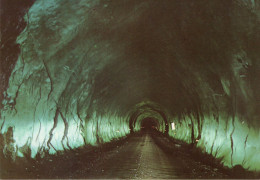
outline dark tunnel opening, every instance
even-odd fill
[[[244,171],[244,177],[252,173],[252,177],[259,177],[260,169],[260,94],[260,0],[198,0],[194,1],[168,0],[161,2],[154,0],[91,1],[87,0],[64,1],[60,0],[24,0],[20,2],[13,0],[1,0],[0,5],[1,10],[0,81],[0,165],[0,177],[11,177],[10,170],[16,164],[21,174],[30,174],[28,167],[34,163],[29,169],[35,173],[35,165],[41,166],[39,162],[44,161],[44,168],[50,167],[52,162],[58,162],[59,157],[66,159],[67,155],[74,160],[59,163],[70,168],[78,161],[84,165],[83,157],[96,157],[92,159],[105,159],[101,154],[114,147],[126,153],[123,155],[114,151],[116,159],[107,162],[115,166],[122,167],[112,162],[122,159],[137,161],[130,158],[130,154],[138,160],[144,170],[150,153],[166,162],[167,158],[160,149],[170,152],[184,152],[186,158],[195,151],[203,154],[200,158],[212,162],[216,162],[224,169],[236,174]],[[151,137],[141,131],[144,129],[153,129],[157,130]],[[197,170],[197,179],[203,170],[190,169],[191,174]],[[77,159],[75,152],[85,155]],[[190,161],[180,154],[185,160],[186,166]],[[210,173],[213,178],[214,167]],[[139,168],[130,166],[133,170]]]
[[[157,130],[159,129],[159,125],[158,120],[150,117],[148,117],[144,119],[141,121],[141,130],[151,130],[149,131],[153,130]]]
[[[157,105],[152,103],[148,103],[141,106],[138,106],[138,109],[133,112],[130,116],[129,122],[130,132],[131,133],[133,133],[135,128],[135,126],[140,126],[140,122],[142,121],[142,118],[145,119],[149,116],[154,115],[154,116],[158,116],[161,120],[159,124],[157,124],[161,127],[160,131],[165,134],[168,134],[169,128],[168,121],[166,116],[164,112],[159,109],[161,108]],[[136,124],[139,123],[138,125]],[[139,129],[138,127],[137,130]]]

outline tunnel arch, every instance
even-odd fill
[[[146,102],[142,105],[138,104],[136,106],[130,115],[129,122],[130,133],[133,133],[136,126],[136,123],[139,122],[139,126],[142,120],[146,118],[154,118],[155,115],[156,115],[160,118],[156,118],[154,119],[162,120],[164,129],[163,132],[164,134],[168,134],[169,130],[169,127],[167,117],[165,112],[160,109],[160,106],[154,103],[150,102]],[[145,117],[140,117],[143,116]],[[153,114],[154,112],[154,116]]]
[[[9,87],[4,94],[3,108],[0,113],[1,134],[7,133],[9,127],[16,127],[13,135],[17,146],[21,147],[32,138],[32,157],[36,154],[39,147],[46,147],[45,138],[53,141],[54,148],[64,150],[63,145],[68,143],[73,149],[86,143],[106,142],[124,136],[134,129],[143,118],[151,113],[157,114],[167,127],[171,121],[176,122],[178,128],[174,131],[169,131],[168,135],[189,143],[198,140],[196,146],[221,159],[228,165],[239,164],[251,169],[260,167],[259,122],[259,70],[260,66],[259,53],[255,48],[259,46],[259,18],[252,12],[234,1],[216,0],[191,3],[187,1],[166,1],[162,3],[155,0],[143,2],[126,0],[130,4],[123,10],[114,2],[107,2],[108,6],[99,1],[90,1],[87,6],[72,1],[65,3],[50,3],[38,0],[25,17],[28,25],[17,39],[21,52],[16,64],[11,64],[14,68],[11,76],[3,76]],[[157,103],[141,102],[144,98]],[[46,35],[54,37],[49,40]],[[79,18],[83,21],[74,21]],[[60,12],[61,16],[55,16]]]
[[[158,119],[156,119],[152,117],[147,117],[141,120],[141,130],[149,130],[154,129],[158,130],[160,127],[160,125]]]

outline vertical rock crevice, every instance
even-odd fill
[[[59,114],[59,109],[57,108],[55,112],[55,115],[53,119],[53,126],[49,133],[49,138],[47,142],[48,149],[50,149],[50,144],[52,146],[55,151],[57,151],[53,146],[51,143],[51,141],[53,137],[53,132],[56,127],[57,127],[58,121],[58,117],[60,113]]]

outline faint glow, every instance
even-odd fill
[[[171,123],[172,130],[175,130],[176,129],[175,126],[174,122]]]
[[[16,152],[19,154],[16,154],[20,157],[24,157],[24,155],[19,151]]]
[[[158,128],[154,126],[152,126],[152,128],[158,130]]]

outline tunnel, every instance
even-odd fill
[[[0,101],[0,178],[88,178],[108,178],[163,178],[162,173],[150,173],[148,165],[150,160],[167,168],[175,163],[176,174],[169,174],[168,178],[230,178],[235,177],[260,178],[260,18],[260,2],[256,0],[198,0],[194,1],[182,0],[122,0],[118,1],[104,0],[25,0],[21,1],[11,0],[1,0],[1,34]],[[106,168],[113,165],[118,172],[129,159],[129,167],[118,176],[111,171],[109,176],[88,175],[84,172],[95,173],[91,168],[100,165],[100,172],[104,174],[108,171]],[[207,165],[201,165],[202,160],[209,164],[213,162],[223,169],[223,176],[214,174],[219,172],[218,168],[214,168],[205,175]],[[196,168],[200,168],[194,176],[178,176],[177,173],[192,174]],[[179,162],[187,165],[186,170],[181,169],[177,162],[179,156]],[[56,172],[54,168],[65,165],[69,167]],[[61,165],[57,163],[61,158],[70,158]],[[114,165],[111,154],[119,160]],[[201,157],[195,164],[192,158]],[[88,165],[88,170],[79,170]],[[89,158],[85,162],[81,162],[84,158]],[[131,170],[132,176],[126,176]],[[135,156],[145,161],[134,159]],[[50,170],[54,173],[47,176]],[[71,177],[65,173],[72,173]],[[164,159],[159,161],[154,158]],[[156,155],[164,153],[168,155]]]
[[[144,119],[143,119],[141,123],[141,128],[145,130],[150,130],[154,129],[158,130],[159,128],[159,124],[157,120],[158,119],[156,119],[149,117]]]
[[[145,119],[151,119],[151,123],[153,124],[157,124],[156,127],[158,127],[158,130],[163,133],[168,134],[169,127],[168,125],[168,121],[164,112],[159,109],[160,108],[157,104],[147,101],[145,102],[144,102],[137,104],[131,113],[129,121],[130,133],[136,132],[140,130],[142,126],[143,121],[145,121]]]

